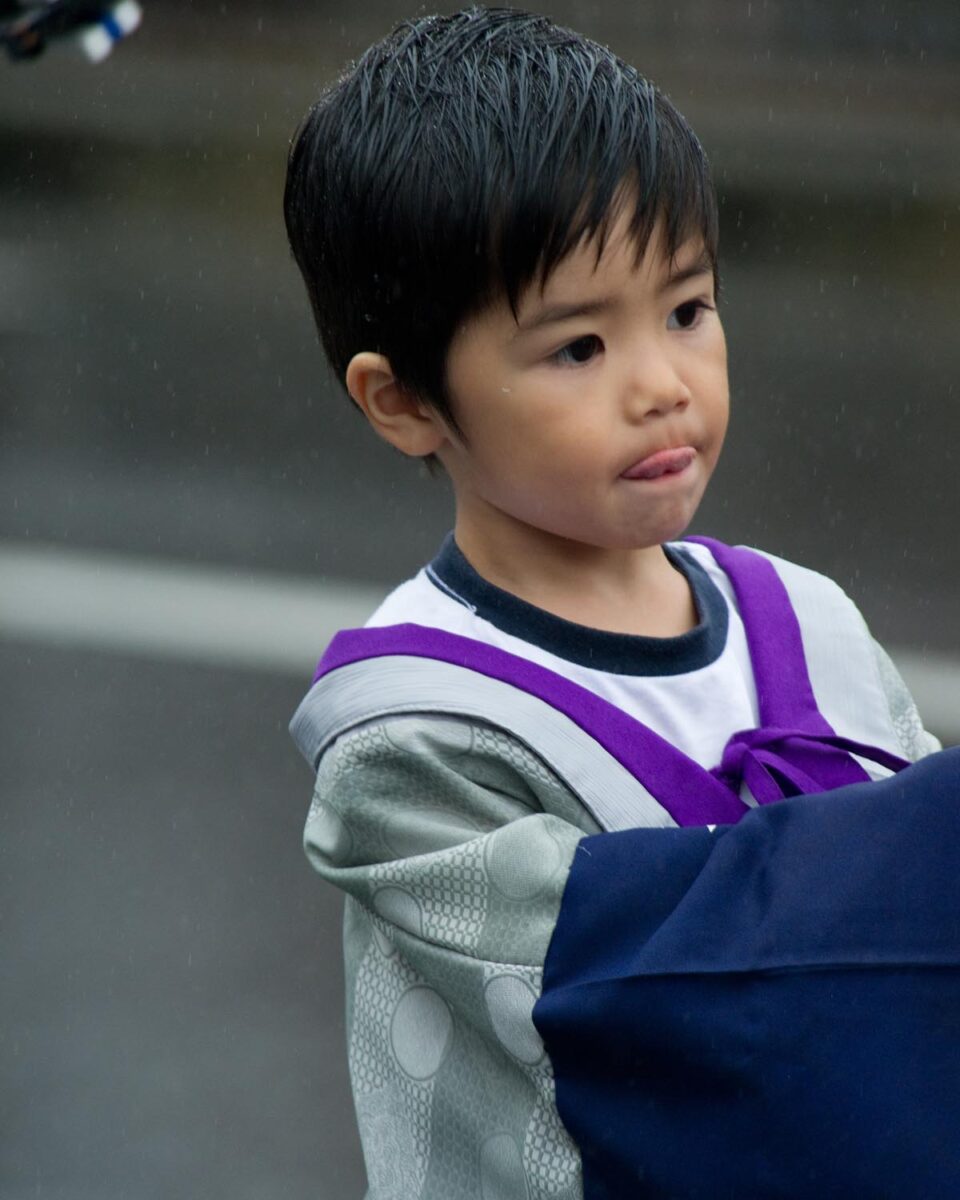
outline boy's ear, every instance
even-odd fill
[[[382,354],[366,351],[355,355],[348,364],[345,380],[348,392],[378,435],[405,454],[414,457],[423,457],[435,453],[446,440],[446,431],[438,414],[398,383],[387,358]]]

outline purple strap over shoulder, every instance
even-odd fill
[[[342,631],[335,636],[319,665],[315,679],[349,663],[389,655],[408,655],[448,662],[511,685],[536,696],[570,718],[637,778],[681,825],[737,822],[747,809],[741,800],[725,785],[652,730],[592,692],[546,668],[498,648],[445,631],[409,624]]]
[[[757,552],[740,547],[732,547],[707,537],[692,537],[686,540],[706,546],[732,583],[745,629],[758,697],[762,725],[791,727],[815,734],[834,735],[834,731],[819,711],[809,678],[799,623],[785,587],[771,562]]]
[[[711,773],[735,787],[743,780],[760,805],[791,795],[815,793],[870,779],[866,771],[850,756],[855,753],[896,771],[908,765],[907,761],[884,750],[840,737],[819,711],[809,677],[799,624],[785,586],[772,563],[759,553],[742,547],[731,547],[708,537],[693,537],[687,540],[706,546],[731,581],[745,629],[758,697],[761,728],[735,733],[726,746],[721,764]]]
[[[681,826],[735,823],[748,810],[739,793],[744,782],[758,803],[768,803],[790,795],[811,794],[870,778],[850,754],[855,753],[898,771],[907,763],[889,752],[838,736],[818,709],[807,670],[799,625],[785,588],[771,563],[757,553],[704,538],[694,539],[707,547],[732,582],[745,627],[758,692],[761,728],[735,733],[727,744],[720,765],[709,772],[646,726],[587,689],[538,664],[476,640],[414,624],[346,630],[336,635],[318,666],[314,681],[347,664],[388,655],[406,655],[444,661],[501,681],[535,695],[571,719],[630,771]]]

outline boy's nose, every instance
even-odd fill
[[[688,406],[692,398],[690,390],[668,355],[649,351],[636,355],[627,384],[627,402],[628,414],[632,420],[645,420],[677,411]]]

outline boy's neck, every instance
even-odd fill
[[[551,614],[595,629],[638,636],[677,637],[696,627],[698,618],[690,586],[684,576],[673,567],[660,545],[627,549],[595,547],[561,538],[551,538],[538,529],[536,538],[530,538],[523,529],[502,529],[495,545],[475,535],[469,524],[458,519],[454,533],[458,547],[476,571],[488,582]]]

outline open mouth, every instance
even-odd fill
[[[696,451],[690,445],[657,451],[634,464],[621,474],[623,478],[638,480],[653,480],[668,475],[678,474],[690,466],[696,455]]]

